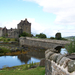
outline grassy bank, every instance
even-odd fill
[[[45,67],[37,67],[37,68],[26,70],[0,70],[0,75],[45,75]]]
[[[0,37],[0,41],[7,42],[12,41],[16,41],[18,40],[14,38],[10,38]]]
[[[40,63],[35,63],[33,64],[32,62],[31,64],[19,65],[21,66],[8,67],[6,68],[5,66],[2,71],[1,69],[0,71],[0,75],[45,75],[45,67],[41,67],[37,66],[36,68],[31,68],[31,66],[38,65]]]

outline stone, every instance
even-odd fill
[[[50,50],[49,49],[45,51],[45,54],[47,54]]]
[[[72,60],[68,62],[68,72],[70,72],[70,73],[74,71],[75,71],[75,60]]]
[[[51,61],[52,59],[55,63],[57,59],[60,54],[54,53],[50,58]]]
[[[65,67],[69,64],[67,64],[70,59],[66,57],[63,57],[59,62],[59,63],[61,67],[64,63],[65,62],[64,68]]]
[[[49,59],[52,54],[54,54],[54,52],[50,52],[52,51],[48,52],[49,53],[45,54],[45,58],[48,59]]]
[[[43,60],[42,58],[39,64],[39,66],[45,66],[45,57]]]
[[[59,64],[60,60],[64,57],[66,56],[64,55],[59,55],[56,61],[57,64]]]

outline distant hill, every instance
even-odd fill
[[[66,37],[63,37],[67,39],[71,39],[75,38],[75,36],[70,36]]]

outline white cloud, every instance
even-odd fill
[[[27,18],[28,20],[31,24],[31,30],[32,34],[36,35],[34,34],[44,33],[45,34],[49,37],[53,36],[53,38],[58,31],[61,32],[62,36],[69,36],[75,35],[74,31],[75,33],[75,29],[74,25],[66,25],[65,28],[62,24],[61,26],[59,25],[51,25],[47,27],[45,27],[42,25],[36,22],[37,21],[33,18]],[[17,28],[17,24],[21,21],[19,20],[15,20],[8,22],[3,22],[5,23],[1,22],[0,21],[0,26],[4,27],[5,25],[8,29],[12,27],[13,28]],[[24,20],[23,18],[22,20]],[[66,35],[66,34],[67,34],[68,35]]]
[[[27,18],[27,19],[31,24],[31,31],[33,34],[37,34],[41,33],[46,29],[40,25],[40,24],[36,22],[34,18]],[[8,22],[10,21],[6,22],[0,22],[0,27],[3,27],[1,28],[6,27],[8,29],[13,28],[17,28],[17,24],[22,20],[12,20],[13,21]],[[21,19],[23,20],[25,19]]]
[[[42,6],[44,11],[51,13],[56,14],[55,24],[60,24],[64,25],[68,24],[69,25],[75,25],[75,0],[22,0],[25,1],[30,1],[38,3],[41,7]]]
[[[2,28],[5,27],[8,29],[13,28],[17,28],[17,24],[21,21],[17,20],[11,20],[13,21],[4,22],[0,22],[1,24],[0,25]]]

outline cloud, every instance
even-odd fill
[[[66,25],[66,24],[71,25],[75,25],[75,0],[22,0],[24,1],[28,1],[35,2],[41,6],[42,6],[44,11],[47,12],[51,13],[56,14],[55,24],[59,24]]]
[[[41,24],[37,23],[34,18],[27,18],[27,19],[31,24],[31,31],[33,34],[37,34],[42,33],[45,29],[45,27],[42,27]],[[0,25],[2,28],[5,27],[8,29],[13,28],[17,28],[17,24],[22,20],[24,20],[26,19],[23,19],[19,20],[14,20],[6,22],[0,22]]]
[[[65,25],[67,26],[60,25],[62,26],[58,25],[50,25],[46,27],[45,27],[41,24],[37,23],[35,19],[33,18],[27,18],[27,19],[31,24],[31,30],[32,34],[37,35],[35,34],[43,33],[47,35],[47,37],[49,37],[53,36],[53,38],[58,31],[61,32],[62,36],[69,36],[75,35],[74,31],[75,33],[75,29],[74,25]],[[22,20],[12,20],[13,21],[4,22],[0,22],[0,26],[2,27],[6,27],[5,26],[9,29],[12,27],[13,28],[17,28],[17,24]],[[25,19],[21,19],[23,20]],[[66,35],[66,34],[67,34],[68,35]]]
[[[0,21],[1,24],[0,25],[2,28],[5,27],[9,29],[12,28],[17,28],[17,24],[21,21],[19,20],[11,20],[13,21],[1,22]]]

